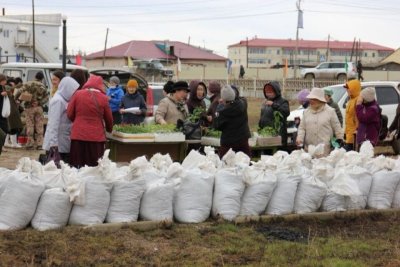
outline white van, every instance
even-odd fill
[[[5,63],[0,66],[0,73],[6,74],[6,76],[15,78],[20,77],[24,83],[34,80],[36,73],[40,72],[40,71],[44,73],[44,78],[43,82],[46,87],[50,90],[51,86],[51,75],[54,71],[58,70],[62,70],[62,63],[29,63],[15,62],[13,63]],[[82,69],[87,71],[87,68],[80,66],[70,64],[66,64],[66,75],[69,76],[71,72],[75,69]]]

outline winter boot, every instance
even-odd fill
[[[4,146],[5,147],[9,148],[12,147],[11,138],[9,137],[12,137],[8,134],[7,134],[5,139]]]
[[[23,147],[19,144],[18,144],[17,140],[17,136],[15,133],[14,135],[10,135],[10,140],[13,148],[20,148]]]

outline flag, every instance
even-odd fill
[[[178,56],[177,63],[177,70],[179,74],[181,71],[181,62],[179,57]]]
[[[75,63],[76,61],[76,65],[82,65],[82,58],[80,54],[77,54],[76,56]]]
[[[128,63],[128,67],[131,68],[133,67],[133,64],[132,59],[129,55],[127,59]]]
[[[348,71],[348,67],[347,60],[347,56],[345,56],[345,66],[346,74]]]
[[[232,60],[228,59],[227,58],[226,66],[228,75],[229,74],[231,74],[232,64]]]
[[[303,30],[303,12],[304,11],[300,10],[298,12],[298,21],[297,28],[302,28]]]
[[[20,60],[20,55],[18,54],[16,54],[16,62],[19,62]]]

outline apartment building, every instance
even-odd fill
[[[0,16],[0,63],[20,61],[33,62],[33,38],[32,15],[6,15],[4,16]],[[41,62],[60,62],[60,49],[59,45],[60,39],[61,14],[48,14],[44,15],[35,15],[35,41],[36,61]]]
[[[298,40],[298,53],[297,62],[301,65],[316,65],[321,62],[328,61],[349,61],[351,57],[354,62],[356,57],[356,51],[363,64],[376,64],[389,55],[393,53],[394,49],[369,42],[361,42],[357,52],[356,45],[349,41],[332,41],[304,40]],[[242,65],[247,68],[269,68],[276,65],[283,65],[287,59],[289,65],[295,64],[296,40],[290,39],[267,39],[255,38],[250,40],[243,40],[238,43],[228,46],[228,57],[232,62],[233,66],[238,66]]]

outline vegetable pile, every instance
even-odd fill
[[[157,124],[139,125],[127,124],[125,125],[114,125],[113,130],[116,131],[124,133],[132,134],[149,133],[170,133],[177,132],[176,126],[172,124],[168,124],[164,125]]]

